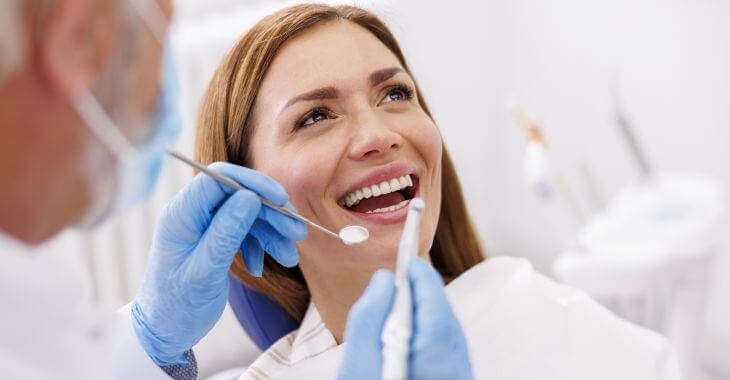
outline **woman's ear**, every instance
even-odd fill
[[[99,79],[102,69],[113,51],[119,23],[117,1],[103,0],[57,0],[50,4],[46,10],[36,10],[43,12],[41,17],[36,19],[41,21],[30,26],[35,28],[34,36],[35,48],[33,53],[42,77],[51,91],[63,97],[72,98],[84,90],[93,87]]]

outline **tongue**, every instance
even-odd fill
[[[363,199],[356,205],[351,208],[352,211],[363,213],[370,211],[395,205],[406,199],[400,192],[393,192],[388,194],[387,194],[376,197],[366,198],[368,199]]]

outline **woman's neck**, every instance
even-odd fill
[[[361,261],[341,262],[324,264],[321,258],[316,262],[310,261],[308,255],[300,255],[300,266],[310,292],[312,299],[325,325],[334,337],[338,344],[343,342],[343,337],[350,308],[360,297],[368,285],[373,275],[377,270],[390,265],[395,266],[394,262]],[[432,262],[427,251],[419,255],[430,264]]]
[[[334,337],[338,344],[342,342],[348,314],[351,307],[363,293],[376,269],[351,271],[344,268],[336,274],[323,273],[315,268],[310,268],[304,263],[300,262],[312,299],[325,325]]]

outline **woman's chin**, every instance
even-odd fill
[[[370,239],[374,241],[369,241],[358,248],[358,253],[354,253],[361,255],[364,260],[372,261],[379,268],[387,268],[394,272],[396,267],[398,256],[398,239],[394,240],[391,239],[375,241],[375,239]],[[432,239],[426,242],[421,241],[419,249],[419,257],[429,263],[431,263],[429,252],[432,244]]]
[[[370,239],[355,248],[356,252],[352,252],[357,255],[361,255],[363,259],[376,262],[378,267],[385,267],[394,269],[397,261],[398,243],[399,236],[394,237],[374,236],[371,235]]]

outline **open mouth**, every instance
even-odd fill
[[[347,194],[337,202],[340,206],[351,212],[366,214],[381,214],[393,212],[401,209],[407,206],[408,202],[416,196],[419,182],[418,177],[414,174],[405,174],[405,175],[394,177],[388,180],[362,187]]]

